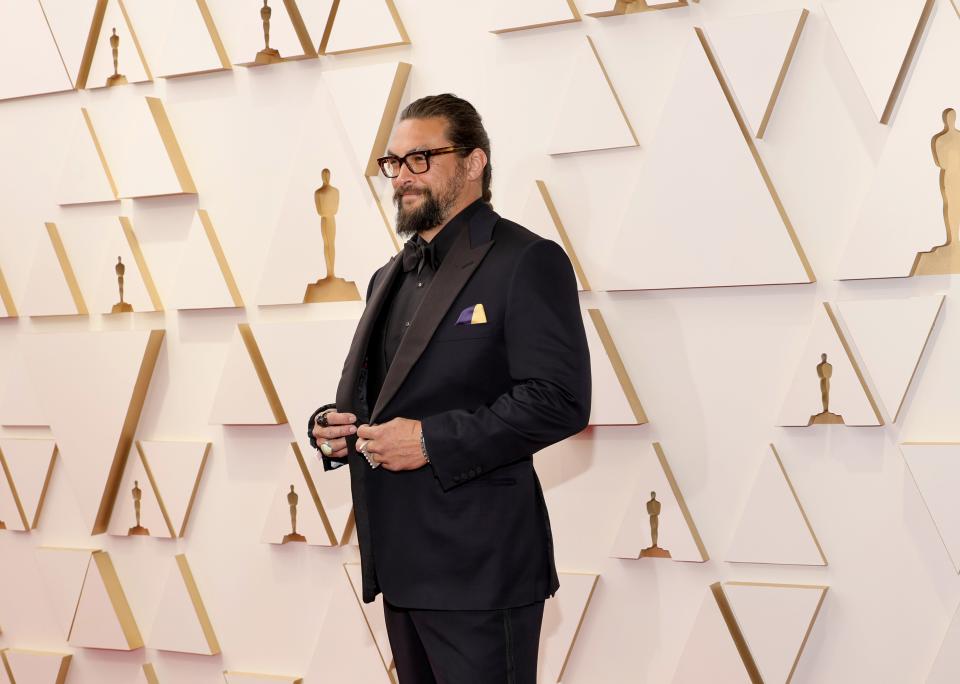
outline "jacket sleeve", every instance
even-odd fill
[[[319,447],[312,435],[312,431],[315,419],[318,414],[327,409],[336,407],[336,403],[330,403],[319,407],[310,418],[308,422],[308,433],[310,443],[320,454],[323,465],[324,471],[332,470],[348,464],[348,456],[334,458],[325,456],[319,452]],[[373,287],[375,281],[382,268],[373,273],[369,281],[366,293],[365,302],[369,300]]]
[[[434,471],[444,489],[449,489],[480,475],[530,456],[535,452],[582,430],[588,423],[591,401],[591,382],[589,353],[580,310],[575,276],[568,257],[555,242],[539,239],[525,247],[508,285],[503,335],[513,387],[489,404],[470,410],[456,409],[435,414],[422,420],[424,442]]]

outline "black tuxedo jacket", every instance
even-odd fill
[[[356,529],[361,551],[364,602],[372,602],[379,591],[395,606],[426,609],[494,609],[528,604],[553,595],[558,587],[550,524],[542,490],[531,460],[534,452],[582,430],[589,420],[591,391],[589,356],[579,305],[575,277],[567,256],[558,245],[502,218],[479,199],[454,220],[467,221],[443,260],[393,360],[373,407],[367,399],[365,363],[369,339],[403,261],[398,254],[372,276],[366,304],[345,362],[336,397],[337,410],[356,414],[360,422],[383,423],[397,416],[421,420],[430,463],[417,470],[396,472],[372,468],[355,449],[356,435],[347,440]],[[456,324],[465,309],[482,303],[487,323]],[[325,469],[343,465],[324,457]]]

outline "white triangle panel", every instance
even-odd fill
[[[639,424],[647,422],[631,381],[622,364],[619,353],[611,337],[607,337],[607,342],[612,348],[608,350],[593,317],[597,315],[602,322],[602,316],[598,310],[583,311],[584,325],[590,354],[592,389],[591,414],[589,420],[589,425],[610,425]],[[634,398],[632,403],[628,394]]]
[[[20,649],[8,649],[1,652],[13,680],[12,684],[65,684],[72,659],[71,654]]]
[[[128,455],[126,468],[121,480],[108,529],[109,534],[119,536],[132,536],[129,531],[137,525],[134,495],[134,487],[140,490],[140,526],[149,531],[149,536],[170,538],[171,535],[160,506],[160,502],[141,458],[134,447]]]
[[[0,63],[11,65],[0,73],[0,100],[11,98],[68,90],[73,88],[39,2],[8,2],[3,5],[4,21],[0,23]],[[29,69],[25,66],[29,59]]]
[[[580,13],[572,0],[530,0],[520,3],[509,0],[497,0],[492,4],[491,13],[491,23],[494,27],[490,32],[498,34],[581,21]]]
[[[305,461],[301,466],[301,457],[296,451],[296,445],[290,445],[282,455],[283,463],[261,538],[263,543],[282,544],[287,536],[294,534],[293,519],[294,510],[296,515],[296,533],[306,538],[304,542],[291,540],[287,544],[304,543],[308,545],[331,546],[336,545],[336,540],[332,539],[314,499],[312,489],[315,480],[311,474],[309,482],[303,471]],[[291,492],[295,503],[291,505]],[[319,461],[315,456],[310,460]]]
[[[0,439],[0,456],[12,480],[12,489],[16,494],[27,520],[27,529],[34,529],[38,524],[50,477],[55,462],[56,446],[54,440],[38,439]],[[6,520],[8,529],[19,529],[10,525],[11,520]]]
[[[723,584],[723,589],[741,632],[764,682],[786,682],[790,681],[826,594],[827,586],[817,586],[728,582]]]
[[[680,658],[679,664],[672,680],[673,684],[703,684],[708,681],[726,684],[750,684],[751,680],[725,622],[716,599],[710,590],[708,590]]]
[[[960,444],[950,443],[905,443],[900,447],[919,491],[924,501],[944,545],[956,570],[960,574],[960,498],[956,495],[960,484]]]
[[[625,147],[634,147],[639,144],[635,134],[628,121],[600,59],[592,40],[588,37],[586,41],[577,40],[570,47],[570,66],[562,72],[570,75],[557,109],[557,119],[548,147],[549,154],[562,154]]]
[[[97,551],[92,554],[78,605],[69,640],[71,646],[128,651],[143,647],[143,641],[118,577],[108,554],[102,551]]]
[[[757,474],[732,542],[724,560],[736,562],[806,565],[826,565],[827,561],[822,551],[776,451],[771,444],[771,452],[763,457]]]
[[[39,547],[35,553],[39,574],[54,617],[60,630],[64,641],[68,640],[82,589],[90,563],[90,559],[94,549],[65,548],[57,547]]]
[[[226,361],[216,393],[209,420],[210,424],[235,425],[273,425],[279,422],[272,409],[240,333],[236,331],[228,347]]]
[[[154,76],[165,77],[208,72],[230,67],[229,63],[223,64],[213,39],[205,24],[201,3],[196,0],[169,0],[162,4],[146,0],[123,0],[134,25],[147,61],[151,66]]]
[[[8,374],[0,385],[0,425],[11,426],[39,426],[48,425],[49,421],[45,416],[24,361],[18,345],[11,350],[11,361],[8,367]]]
[[[173,560],[167,581],[162,591],[159,609],[155,618],[148,642],[150,648],[167,651],[205,655],[214,655],[220,652],[220,648],[189,565],[184,554],[179,554]]]
[[[149,468],[160,499],[163,503],[175,536],[180,537],[184,536],[207,459],[212,445],[208,442],[138,441],[139,452]]]
[[[599,575],[561,572],[559,576],[562,589],[551,599],[546,602],[544,612],[542,627],[538,669],[543,672],[544,682],[560,682],[570,655],[572,651],[599,577]]]
[[[200,209],[194,216],[183,250],[174,293],[174,306],[178,309],[206,309],[236,307],[242,307],[243,303],[221,245],[208,215]]]
[[[328,25],[329,35],[326,45],[321,45],[322,54],[331,55],[408,44],[410,40],[405,31],[393,0],[354,0],[338,3],[336,14],[328,19],[333,25]]]

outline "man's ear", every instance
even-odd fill
[[[465,159],[467,166],[467,178],[472,181],[481,179],[484,169],[488,162],[487,154],[480,148],[476,148],[470,152]]]

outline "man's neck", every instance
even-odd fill
[[[482,196],[478,193],[468,193],[462,197],[452,206],[447,214],[448,218],[438,225],[428,230],[419,233],[420,238],[428,243],[455,217],[475,201]]]

